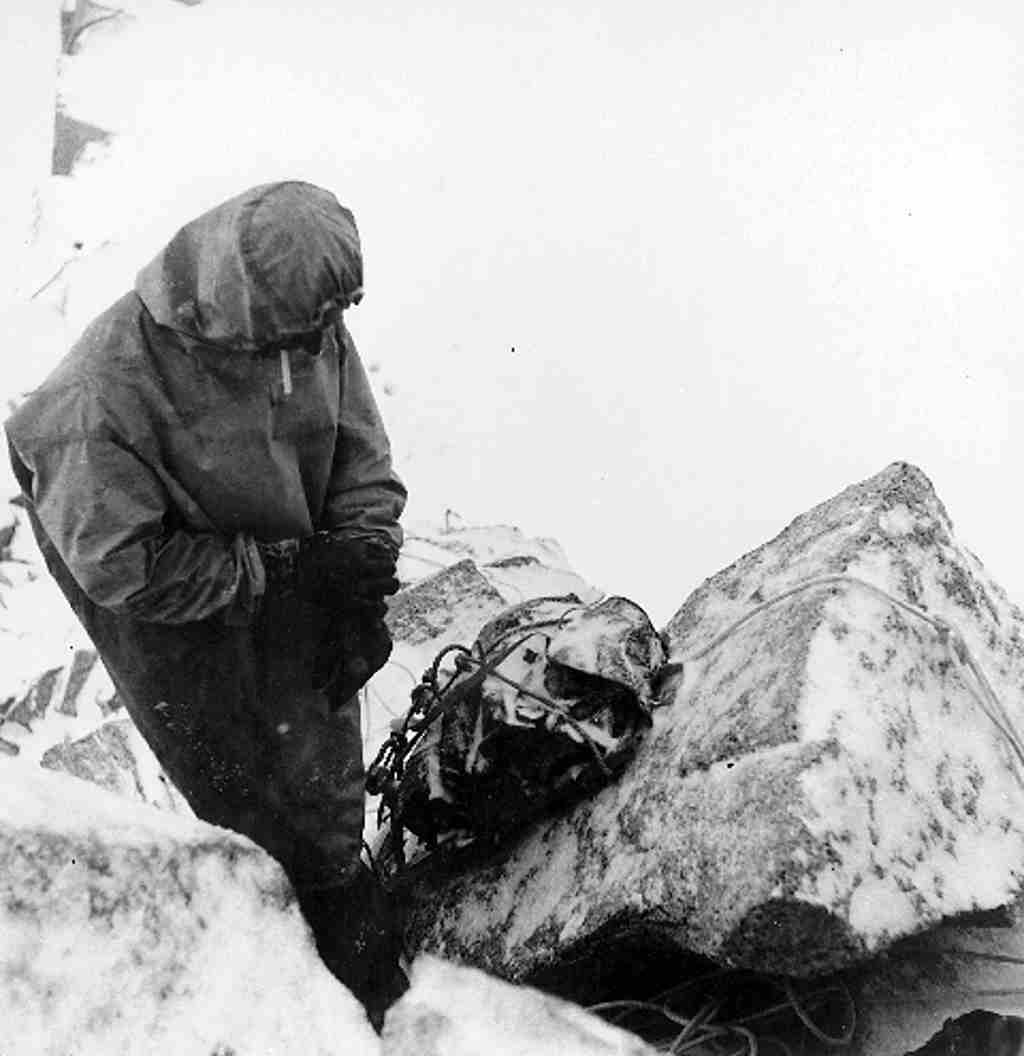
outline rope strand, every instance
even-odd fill
[[[677,671],[685,671],[687,665],[699,662],[733,636],[751,620],[763,612],[798,594],[820,587],[847,584],[862,588],[932,626],[960,669],[969,672],[973,678],[964,680],[966,687],[1009,746],[1018,763],[1012,770],[1016,779],[1024,788],[1024,741],[1014,721],[1000,700],[983,669],[958,628],[945,618],[933,615],[866,580],[844,573],[818,576],[801,582],[777,595],[762,602],[733,622],[693,654],[673,663]]]

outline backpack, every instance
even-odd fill
[[[502,842],[530,821],[592,793],[616,777],[632,757],[651,720],[656,675],[665,661],[665,645],[643,610],[627,598],[611,597],[586,606],[574,595],[532,599],[504,610],[483,627],[471,649],[457,644],[442,651],[413,692],[410,712],[382,748],[368,775],[368,792],[383,795],[377,853],[386,872],[394,874],[410,861],[438,851],[483,842],[491,846]]]

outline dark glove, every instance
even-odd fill
[[[314,662],[313,679],[314,688],[326,692],[332,709],[339,707],[361,688],[379,670],[385,665],[392,651],[392,639],[383,619],[369,611],[353,609],[337,613],[323,633]]]
[[[340,534],[324,531],[304,539],[289,539],[277,542],[257,544],[268,582],[287,593],[295,592],[325,608],[336,610],[347,607],[367,608],[381,617],[387,611],[382,599],[398,590],[400,585],[395,573],[397,550],[392,544],[376,538],[346,538]]]
[[[396,575],[397,552],[392,545],[378,538],[352,538],[329,532],[318,532],[309,539],[302,541],[296,561],[297,587],[303,595],[337,611],[349,604],[377,609],[383,597],[396,593],[400,585]]]

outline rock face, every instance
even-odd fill
[[[646,935],[728,965],[803,976],[841,968],[956,914],[1011,902],[1024,875],[1024,798],[1015,729],[1024,683],[1024,617],[953,537],[951,521],[922,472],[897,463],[795,520],[781,535],[701,585],[667,626],[670,661],[651,733],[621,780],[566,814],[536,826],[518,843],[454,879],[422,881],[407,937],[413,945],[521,979],[571,959],[609,936]]]
[[[142,736],[129,717],[109,720],[86,737],[72,742],[66,742],[53,746],[44,753],[40,761],[43,767],[87,780],[121,796],[177,813],[192,814],[188,804],[163,772]]]
[[[3,1051],[44,1056],[107,1056],[145,1052],[215,1054],[376,1054],[380,1046],[357,1001],[322,967],[280,867],[253,844],[224,830],[127,802],[77,781],[13,761],[0,768],[0,999],[4,1010]]]
[[[655,1051],[633,1035],[610,1025],[574,1005],[529,988],[511,986],[476,970],[452,965],[431,957],[420,957],[413,966],[410,990],[388,1011],[382,1035],[382,1056],[508,1056],[637,1056],[652,1056]]]
[[[90,707],[94,707],[101,716],[108,716],[120,707],[115,692],[93,648],[73,649],[70,659],[64,664],[45,670],[29,684],[21,696],[12,700],[3,713],[3,721],[17,723],[31,732],[35,723],[39,722],[52,712],[70,718],[79,718]]]
[[[28,761],[96,783],[107,790],[177,813],[191,815],[191,809],[163,773],[154,755],[124,711],[106,671],[94,648],[71,648],[64,664],[46,669],[0,708],[0,735],[9,747],[6,754],[15,754]]]

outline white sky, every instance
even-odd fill
[[[367,299],[348,319],[365,358],[396,391],[380,397],[412,495],[412,517],[452,506],[472,521],[506,521],[561,540],[577,570],[610,591],[631,595],[662,623],[701,580],[773,535],[801,511],[901,458],[929,474],[964,540],[1017,601],[1024,601],[1018,485],[1024,428],[1019,421],[1024,132],[1020,48],[1024,19],[1019,3],[874,2],[565,3],[416,5],[208,0],[193,8],[163,0],[125,0],[138,23],[95,35],[66,67],[62,87],[73,113],[121,134],[110,151],[58,192],[54,207],[62,242],[120,240],[122,249],[98,253],[71,306],[83,322],[128,284],[135,269],[184,220],[247,185],[286,176],[310,179],[332,188],[360,220],[367,265]]]

